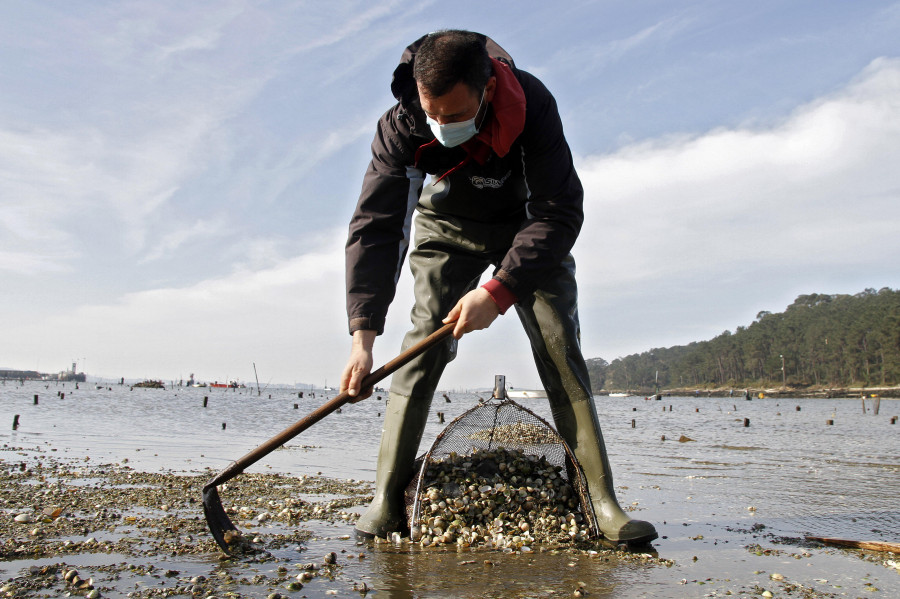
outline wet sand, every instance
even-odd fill
[[[23,448],[3,447],[0,499],[6,513],[0,521],[0,568],[8,578],[0,591],[5,596],[54,597],[69,593],[93,597],[309,597],[358,595],[385,596],[507,596],[507,586],[522,586],[523,564],[539,563],[558,571],[571,570],[565,581],[547,580],[542,575],[526,576],[539,596],[581,589],[584,595],[597,583],[592,574],[579,581],[578,561],[594,562],[604,570],[624,563],[636,568],[669,567],[673,564],[650,553],[634,553],[596,543],[535,547],[534,553],[424,549],[404,539],[398,543],[385,540],[358,541],[352,529],[360,508],[371,499],[369,482],[336,480],[320,476],[290,477],[277,474],[245,474],[222,487],[223,504],[251,544],[249,551],[237,556],[224,555],[213,541],[202,516],[201,488],[213,473],[194,476],[138,472],[123,464],[62,463],[52,457],[14,461]],[[493,574],[505,572],[519,580],[492,582]],[[443,580],[450,566],[458,580]]]
[[[893,596],[900,586],[900,555],[829,548],[805,540],[780,538],[759,527],[745,529],[698,525],[661,526],[664,536],[650,549],[628,550],[598,543],[534,548],[532,553],[420,548],[412,543],[357,542],[352,527],[360,507],[369,500],[370,485],[366,482],[247,473],[222,488],[223,506],[240,510],[230,516],[260,551],[236,557],[223,555],[211,538],[201,513],[200,490],[211,475],[144,474],[121,464],[60,463],[51,457],[24,461],[15,447],[4,447],[0,497],[5,514],[0,521],[0,571],[4,580],[0,594],[11,597],[61,597],[68,593],[89,597],[319,597],[342,596],[401,597],[632,597],[768,596],[823,597]],[[70,570],[89,583],[72,584]]]
[[[317,452],[326,451],[335,461],[352,460],[322,438],[308,438],[272,456],[272,463],[290,462],[290,473],[264,466],[241,475],[219,490],[234,521],[261,551],[236,558],[223,555],[210,536],[202,513],[201,488],[220,466],[182,470],[160,447],[128,446],[128,433],[104,448],[129,447],[131,458],[109,459],[105,451],[86,450],[61,432],[65,425],[57,419],[40,431],[5,436],[0,452],[0,596],[15,597],[260,597],[684,597],[900,597],[900,554],[828,547],[805,539],[805,533],[900,542],[898,427],[888,423],[900,404],[883,401],[881,417],[858,413],[858,404],[803,404],[802,412],[791,404],[715,404],[673,400],[674,413],[667,402],[597,403],[608,420],[636,419],[636,428],[608,426],[608,444],[617,449],[617,491],[624,508],[655,523],[661,537],[648,549],[630,551],[600,543],[532,548],[531,553],[422,548],[409,543],[359,542],[352,524],[371,496],[371,479],[332,478],[299,462],[318,462]],[[363,402],[335,416],[334,429],[346,438],[353,426],[371,427],[380,407]],[[25,389],[14,408],[27,416],[24,422],[50,418],[50,406],[29,415],[23,407],[33,390]],[[243,438],[220,449],[225,457],[236,458],[253,446]],[[173,467],[146,468],[146,451],[155,451]],[[172,416],[180,409],[172,396],[146,396],[166,403]],[[864,429],[878,440],[852,444]],[[463,406],[436,404],[432,409],[461,411]],[[824,425],[823,417],[837,413],[837,426]],[[748,429],[740,425],[745,416],[754,422]],[[696,440],[679,442],[677,431]],[[60,403],[52,406],[54,416],[66,407]],[[716,432],[710,422],[732,429]],[[109,434],[90,437],[91,446]],[[103,428],[99,409],[93,419]],[[259,409],[274,410],[275,400]]]

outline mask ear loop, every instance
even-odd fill
[[[487,106],[489,105],[484,104],[484,100],[486,93],[486,86],[483,90],[480,102],[475,117],[476,133],[480,131],[485,119],[487,115]],[[480,122],[478,120],[478,116],[482,109],[482,106],[486,106]]]

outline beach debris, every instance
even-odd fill
[[[57,519],[62,514],[63,510],[61,507],[48,507],[43,510],[43,522],[47,523],[51,522]]]
[[[165,385],[162,381],[156,380],[146,380],[134,384],[132,387],[139,388],[144,388],[165,389]]]
[[[855,540],[829,537],[805,536],[806,540],[820,542],[827,545],[861,549],[875,551],[900,553],[900,543],[876,541]]]

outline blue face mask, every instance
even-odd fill
[[[484,90],[479,105],[474,118],[464,121],[444,124],[440,124],[426,115],[426,121],[438,141],[444,146],[450,148],[455,147],[471,139],[479,130],[475,123],[477,117],[481,110],[484,98]]]

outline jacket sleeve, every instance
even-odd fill
[[[409,244],[412,212],[417,202],[422,185],[423,174],[409,166],[413,161],[408,132],[402,119],[399,106],[395,106],[380,119],[372,147],[372,157],[364,177],[361,193],[349,227],[349,234],[345,249],[346,273],[346,299],[350,333],[362,329],[383,332],[388,308],[394,297],[398,278]]]
[[[574,167],[572,156],[566,140],[555,99],[541,82],[529,74],[520,71],[522,84],[527,96],[526,123],[521,138],[523,166],[529,193],[526,219],[501,263],[495,277],[513,292],[516,297],[522,298],[533,293],[570,252],[579,234],[583,221],[583,188]]]

